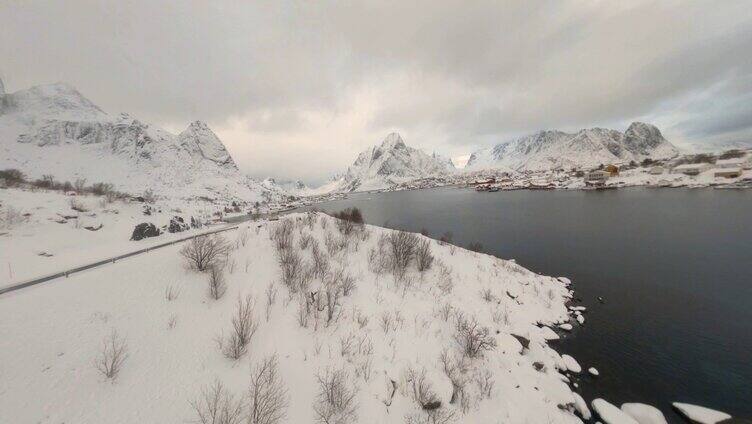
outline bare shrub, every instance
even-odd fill
[[[436,409],[441,403],[426,376],[426,370],[422,369],[419,373],[411,369],[408,369],[407,374],[407,379],[410,384],[413,399],[420,405],[422,409]]]
[[[478,242],[471,242],[467,247],[467,249],[476,252],[483,253],[484,251],[484,245]]]
[[[490,303],[495,301],[498,299],[494,295],[491,289],[487,288],[482,290],[481,291],[481,298],[485,301]]]
[[[248,416],[246,422],[249,424],[276,424],[282,422],[286,416],[286,411],[289,403],[288,392],[278,372],[278,362],[276,356],[271,356],[263,359],[253,370],[251,376],[251,380],[248,397]]]
[[[312,306],[309,302],[306,293],[302,292],[298,297],[298,306],[296,318],[300,326],[304,328],[308,328],[311,312]]]
[[[2,217],[1,216],[3,225],[7,228],[11,228],[20,223],[25,222],[26,218],[21,211],[11,206],[7,206],[6,210]]]
[[[86,187],[86,179],[84,178],[79,178],[75,180],[74,185],[75,191],[79,193],[83,193],[85,191]]]
[[[333,281],[330,283],[339,287],[343,296],[349,296],[354,288],[356,287],[356,283],[355,278],[346,272],[344,268],[338,268],[329,274],[328,278],[329,278]]]
[[[475,382],[480,394],[481,398],[490,399],[495,382],[494,383],[493,374],[487,369],[477,371],[474,378]]]
[[[430,245],[430,240],[424,239],[419,241],[415,252],[415,258],[418,271],[423,272],[431,268],[434,260],[434,257],[431,252]]]
[[[318,242],[314,240],[312,243],[311,253],[312,259],[312,272],[313,276],[322,279],[329,273],[330,267],[330,263],[329,258],[325,252],[321,250],[320,246]]]
[[[327,369],[324,374],[319,373],[316,378],[320,389],[313,406],[316,421],[323,424],[347,424],[356,422],[358,417],[357,410],[356,396],[357,392],[355,387],[351,385],[348,373],[343,369],[335,370]]]
[[[109,183],[98,182],[100,183],[95,183],[90,187],[90,191],[95,195],[100,196],[104,196],[109,194],[114,191],[114,186]]]
[[[180,288],[173,285],[168,285],[165,289],[165,298],[168,302],[174,300],[178,298],[180,294]]]
[[[396,325],[393,318],[392,314],[388,311],[383,311],[379,318],[379,323],[382,330],[386,335],[390,330],[396,329]]]
[[[463,397],[465,396],[465,387],[467,382],[468,364],[464,356],[459,357],[455,357],[447,350],[443,350],[440,356],[440,360],[444,374],[448,377],[452,384],[453,390],[450,403],[454,404]]]
[[[152,189],[148,189],[143,192],[143,193],[141,197],[144,199],[144,202],[149,203],[154,203],[156,200],[156,196]]]
[[[326,324],[329,325],[339,317],[340,311],[340,298],[343,293],[343,289],[341,285],[341,280],[334,275],[330,274],[324,281],[323,290],[323,307],[326,314]],[[319,292],[319,296],[321,296],[322,292]]]
[[[414,257],[419,242],[419,238],[415,234],[401,231],[392,231],[385,236],[391,257],[393,270],[395,276],[402,278]]]
[[[354,232],[362,228],[364,221],[361,211],[357,208],[348,208],[332,215],[337,218],[336,223],[339,230],[343,235],[348,236]]]
[[[213,299],[218,300],[226,293],[227,287],[225,280],[223,268],[217,265],[216,265],[209,268],[208,279],[208,286],[209,296]]]
[[[172,329],[176,326],[177,322],[177,315],[173,314],[174,315],[171,315],[168,321],[168,329]]]
[[[0,180],[5,180],[8,187],[13,187],[18,185],[26,181],[26,177],[24,173],[17,169],[5,169],[0,171]]]
[[[453,241],[453,233],[451,232],[445,232],[440,238],[439,240],[440,244],[444,245],[445,244],[451,244]]]
[[[103,346],[99,356],[95,361],[95,367],[108,379],[114,380],[118,375],[128,355],[126,342],[114,329],[109,336],[104,339]]]
[[[276,250],[279,252],[290,249],[292,247],[294,239],[294,223],[288,219],[283,219],[279,224],[274,227],[271,233],[271,238],[275,245]]]
[[[220,337],[219,341],[219,345],[224,355],[228,358],[236,360],[243,356],[246,352],[249,344],[258,327],[254,314],[254,302],[252,297],[249,295],[244,298],[238,298],[237,308],[235,314],[232,318],[232,331],[226,340]]]
[[[311,245],[314,240],[313,236],[309,234],[301,233],[299,241],[299,245],[301,250],[305,250]]]
[[[450,294],[453,288],[453,283],[452,272],[450,268],[440,261],[436,261],[439,270],[438,275],[437,281],[437,285],[441,291],[445,294]]]
[[[248,227],[244,227],[240,229],[236,238],[236,248],[242,247],[246,247],[250,234],[249,229]]]
[[[452,305],[448,302],[441,306],[438,310],[438,316],[444,320],[446,322],[448,321],[453,309]]]
[[[276,300],[277,290],[273,284],[269,284],[265,292],[266,296],[266,307],[265,311],[266,321],[268,322],[270,318],[271,309],[274,304]]]
[[[489,329],[480,325],[475,318],[468,319],[461,314],[456,314],[456,329],[454,338],[456,342],[465,355],[471,358],[477,357],[485,351],[489,351],[495,349],[497,343],[490,333]]]
[[[344,236],[337,236],[331,233],[327,233],[324,240],[327,250],[330,255],[334,255],[341,251],[346,250],[349,243],[348,239]]]
[[[203,424],[239,424],[243,422],[245,413],[245,401],[243,398],[237,399],[225,389],[223,384],[217,379],[210,388],[202,388],[202,392],[199,398],[190,402],[196,416],[193,422]]]
[[[286,248],[278,251],[278,261],[281,271],[281,278],[284,285],[293,293],[297,291],[298,289],[305,270],[304,264],[299,254],[293,248]]]
[[[180,254],[186,259],[190,266],[198,271],[202,272],[217,265],[226,260],[232,248],[223,236],[216,234],[212,235],[204,235],[193,238],[180,250]]]
[[[393,269],[391,258],[385,247],[386,238],[383,235],[379,240],[378,246],[370,250],[368,254],[368,265],[370,270],[377,275],[381,275]]]

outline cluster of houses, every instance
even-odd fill
[[[667,172],[674,174],[680,174],[690,176],[696,176],[707,172],[712,174],[714,178],[736,178],[741,177],[744,171],[752,169],[752,153],[748,153],[740,157],[719,159],[712,163],[712,161],[706,161],[699,163],[681,163],[672,167],[662,164],[651,166],[647,173],[651,175],[661,175]],[[619,168],[615,165],[611,164],[601,169],[589,171],[584,176],[584,181],[586,186],[601,187],[605,186],[608,179],[615,176],[619,175]]]

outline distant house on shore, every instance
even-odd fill
[[[739,167],[730,168],[732,167],[725,167],[721,168],[717,168],[713,170],[714,177],[731,178],[735,178],[740,177],[742,173],[742,169]]]
[[[617,176],[619,173],[619,167],[615,165],[611,164],[610,164],[605,167],[605,171],[609,173],[610,176]]]
[[[611,175],[611,173],[605,170],[594,170],[596,171],[591,171],[586,174],[584,180],[586,185],[604,185],[608,179]]]
[[[698,175],[702,172],[706,171],[710,168],[710,164],[704,163],[699,163],[695,164],[683,164],[677,166],[672,169],[672,173],[677,174],[681,174],[693,176]]]
[[[715,164],[717,168],[731,168],[752,169],[752,155],[747,155],[746,157],[723,159],[717,160]]]
[[[662,166],[652,166],[648,172],[652,175],[659,175],[663,174],[665,170],[664,169]]]

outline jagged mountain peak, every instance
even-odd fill
[[[380,147],[383,149],[387,149],[402,148],[406,147],[405,143],[399,133],[395,132],[391,132],[393,133],[388,134],[382,143]]]
[[[408,146],[398,133],[391,133],[379,144],[360,153],[354,163],[348,169],[344,176],[339,182],[336,191],[358,191],[382,189],[401,183],[417,179],[447,174],[455,170],[450,160],[445,160],[435,155],[429,155],[422,151]]]
[[[118,190],[133,193],[140,193],[149,188],[159,195],[170,197],[199,197],[256,201],[263,198],[262,193],[267,191],[257,182],[241,174],[231,156],[222,142],[206,123],[197,120],[191,123],[178,136],[138,120],[125,113],[108,115],[69,84],[56,83],[37,86],[4,95],[0,104],[0,167],[17,168],[34,178],[48,173],[63,181],[84,178],[91,182],[113,183]]]
[[[552,130],[541,131],[474,152],[468,162],[468,169],[498,168],[518,170],[541,170],[557,168],[588,167],[606,163],[617,163],[643,159],[647,157],[656,158],[669,158],[678,154],[678,150],[662,136],[658,128],[650,124],[633,122],[625,132],[604,128],[594,128],[582,129],[574,133]]]

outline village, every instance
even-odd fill
[[[560,169],[541,171],[503,172],[477,172],[473,174],[467,174],[468,180],[460,182],[465,187],[474,187],[476,191],[496,192],[504,190],[569,189],[600,190],[639,186],[655,188],[702,187],[727,188],[752,188],[752,151],[731,150],[719,155],[706,154],[686,155],[668,160],[655,160],[647,159],[641,162],[602,164],[592,169],[574,168],[568,170]]]

